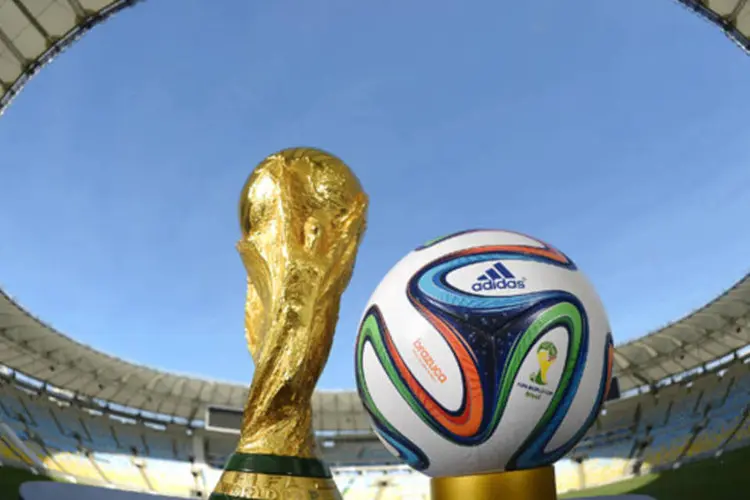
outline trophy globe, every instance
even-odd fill
[[[613,346],[609,322],[603,306],[592,285],[565,254],[539,240],[514,232],[476,229],[433,240],[410,253],[390,270],[369,299],[359,328],[355,358],[357,388],[374,430],[386,448],[414,469],[430,476],[433,500],[464,498],[556,499],[553,463],[570,451],[595,421],[610,386],[612,368]]]

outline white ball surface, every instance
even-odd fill
[[[563,253],[531,237],[507,231],[480,230],[463,232],[433,241],[408,254],[392,268],[373,293],[363,315],[356,346],[357,388],[376,432],[386,448],[413,467],[434,477],[531,468],[551,464],[569,451],[592,424],[604,400],[610,382],[613,350],[609,323],[603,305],[589,281]]]

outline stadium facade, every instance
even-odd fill
[[[247,394],[247,386],[167,373],[110,356],[74,341],[37,319],[0,289],[0,462],[71,480],[137,490],[197,497],[210,492],[237,439],[237,419]],[[608,402],[593,428],[573,452],[556,465],[559,491],[574,490],[718,454],[750,442],[750,274],[718,298],[694,313],[653,333],[616,347],[614,370],[623,397]],[[0,0],[0,114],[35,73],[89,30],[124,9],[136,5],[139,0]],[[373,435],[363,408],[354,391],[316,392],[313,402],[314,424],[324,457],[334,465],[345,498],[366,498],[392,490],[415,499],[426,496],[427,480],[400,467]],[[703,16],[746,51],[750,50],[750,0],[678,0],[683,5]]]

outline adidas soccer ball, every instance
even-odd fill
[[[416,469],[435,477],[532,468],[553,463],[571,450],[595,420],[611,380],[613,346],[606,312],[591,284],[568,257],[548,245],[530,237],[506,231],[477,230],[464,232],[429,242],[403,258],[380,283],[370,299],[360,325],[355,356],[357,388],[375,431],[386,448]]]

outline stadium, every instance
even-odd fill
[[[0,289],[0,490],[3,498],[13,498],[21,481],[47,479],[191,498],[208,497],[237,441],[241,412],[247,397],[247,387],[169,373],[134,364],[92,349],[53,329]],[[558,492],[575,496],[640,491],[665,500],[679,496],[680,485],[700,495],[712,495],[719,481],[735,482],[722,498],[746,498],[747,466],[750,461],[750,275],[746,275],[710,303],[665,327],[616,347],[613,372],[619,387],[610,397],[595,424],[571,454],[555,465]],[[313,397],[314,429],[325,460],[332,466],[339,488],[345,499],[429,499],[429,479],[401,465],[374,435],[356,391],[320,391]],[[54,1],[0,0],[0,114],[34,74],[90,29],[138,1],[78,0]],[[750,3],[743,0],[681,0],[681,4],[703,16],[743,49],[750,51]],[[691,483],[690,477],[703,476],[702,481]]]

